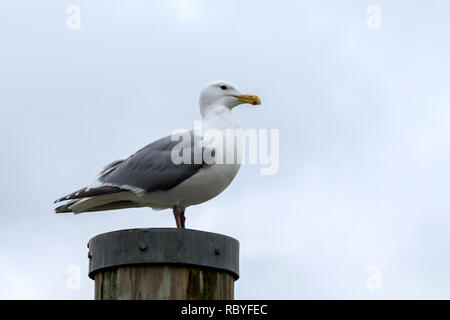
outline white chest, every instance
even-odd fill
[[[232,113],[228,110],[219,109],[203,119],[203,139],[208,141],[207,147],[214,149],[215,155],[214,154],[215,163],[201,169],[194,175],[168,191],[153,193],[148,200],[158,207],[170,207],[176,204],[185,207],[205,202],[215,197],[228,187],[236,175],[239,170],[242,157],[242,136],[238,133],[240,129],[238,124]]]

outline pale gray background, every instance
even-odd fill
[[[450,298],[449,209],[450,150],[449,21],[449,1],[377,1],[382,11],[381,31],[370,31],[366,26],[368,1],[128,1],[110,0],[36,1],[1,0],[0,5],[0,147],[0,298],[89,299],[93,297],[93,283],[87,276],[87,240],[98,233],[134,227],[174,226],[171,211],[153,212],[149,208],[79,215],[53,215],[52,200],[91,182],[102,166],[118,158],[126,157],[149,142],[180,128],[190,128],[199,117],[197,95],[205,83],[218,79],[230,80],[244,91],[260,95],[263,102],[262,108],[240,106],[235,112],[244,128],[280,128],[280,174],[261,177],[258,165],[244,165],[232,185],[216,199],[187,210],[188,227],[235,236],[241,242],[241,278],[236,285],[236,298],[292,299],[299,298]],[[66,29],[66,8],[72,3],[81,7],[81,30]],[[366,268],[374,264],[381,268],[381,290],[368,290]],[[81,266],[81,290],[67,290],[67,266]]]

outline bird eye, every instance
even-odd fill
[[[227,86],[223,85],[220,87],[222,90],[227,90],[228,89]]]

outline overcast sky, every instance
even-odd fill
[[[172,211],[156,211],[146,208],[75,215],[53,215],[53,200],[90,183],[104,164],[128,156],[148,143],[179,128],[191,128],[199,118],[198,96],[205,83],[218,79],[230,80],[245,92],[259,95],[263,104],[260,108],[242,105],[234,110],[243,129],[280,129],[280,169],[277,175],[261,176],[259,165],[243,165],[232,185],[217,198],[187,210],[187,227],[236,237],[241,243],[241,277],[236,284],[236,299],[363,298],[450,298],[450,165],[450,81],[449,2],[440,0],[416,1],[220,1],[73,0],[31,1],[1,0],[0,5],[0,147],[0,298],[92,299],[94,282],[87,277],[87,241],[98,233],[138,227],[174,227]],[[81,289],[67,288],[68,266],[81,267]],[[75,4],[81,11],[80,29],[69,30],[67,8]],[[367,8],[374,3],[381,11],[380,29],[369,29]],[[374,271],[379,282],[373,285]]]

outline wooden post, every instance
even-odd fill
[[[174,299],[198,300],[203,299],[225,299],[230,300],[234,298],[234,282],[239,276],[239,242],[233,238],[219,234],[186,229],[161,228],[123,230],[97,235],[89,241],[89,277],[95,281],[95,300],[120,300]]]

